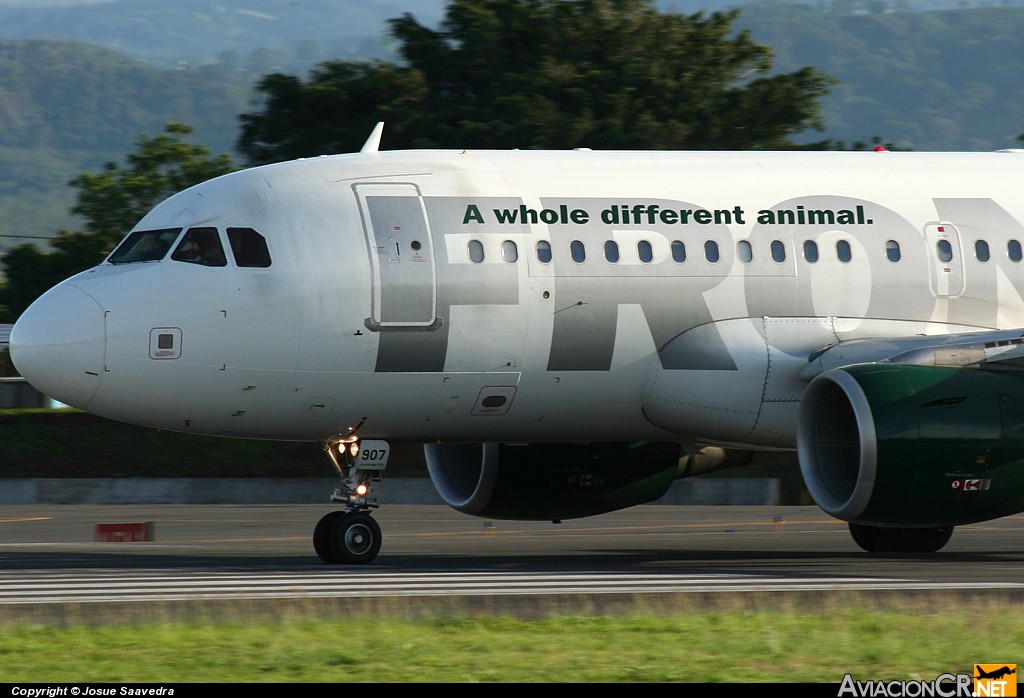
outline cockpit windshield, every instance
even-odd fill
[[[107,261],[112,264],[159,261],[164,257],[181,231],[181,228],[168,228],[159,230],[139,231],[130,234],[114,251],[109,257]]]
[[[208,266],[224,267],[227,263],[217,228],[207,227],[190,228],[172,255],[171,260],[186,262]]]
[[[191,227],[182,235],[182,227],[132,232],[106,260],[112,264],[123,264],[139,262],[153,262],[163,260],[177,239],[181,238],[169,259],[174,261],[213,267],[226,267],[228,262],[220,231],[217,227]],[[269,268],[272,263],[270,252],[266,238],[253,228],[229,227],[226,231],[231,253],[237,268]]]

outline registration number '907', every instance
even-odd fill
[[[390,452],[390,447],[388,441],[378,440],[364,440],[360,442],[360,450],[355,460],[361,469],[370,470],[385,470]]]

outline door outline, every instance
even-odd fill
[[[371,270],[371,311],[369,322],[374,328],[427,328],[436,325],[437,295],[436,268],[432,235],[422,194],[416,184],[405,182],[381,183],[353,183],[361,216]]]
[[[955,226],[947,222],[931,222],[925,226],[925,236],[930,269],[931,291],[936,298],[955,298],[963,294],[965,282],[964,277],[964,258],[959,231]],[[941,241],[947,241],[952,249],[952,257],[948,262],[939,258],[938,246]]]

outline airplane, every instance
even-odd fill
[[[979,153],[847,152],[706,152],[381,150],[382,123],[358,153],[322,156],[240,170],[191,187],[156,205],[100,265],[75,275],[42,295],[17,321],[10,338],[11,360],[32,385],[57,401],[118,421],[186,433],[321,443],[341,481],[329,498],[338,505],[313,528],[313,549],[326,564],[361,564],[378,556],[383,534],[371,514],[392,443],[423,443],[429,477],[445,502],[460,512],[487,518],[554,521],[591,516],[657,500],[674,481],[743,460],[700,455],[795,450],[808,493],[831,517],[847,522],[855,543],[870,553],[934,553],[948,543],[955,527],[1024,511],[1024,155],[1020,150]]]
[[[1016,673],[1016,668],[1010,668],[1007,664],[998,669],[988,672],[984,671],[980,666],[975,665],[976,678],[985,679],[1001,679],[1008,675]]]

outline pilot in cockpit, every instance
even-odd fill
[[[172,256],[174,260],[210,266],[224,266],[226,262],[217,231],[211,228],[193,228],[188,231]]]

